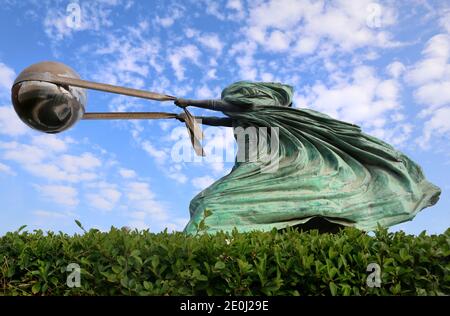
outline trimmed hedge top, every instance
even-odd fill
[[[316,231],[300,232],[290,229],[284,232],[259,232],[188,236],[182,233],[154,233],[113,228],[108,232],[101,232],[93,229],[81,235],[70,236],[63,233],[44,233],[39,230],[32,232],[12,232],[0,237],[0,295],[335,295],[450,295],[450,265],[449,261],[450,228],[443,234],[430,236],[423,233],[418,236],[407,235],[403,232],[389,233],[382,228],[372,237],[358,230],[347,228],[336,234],[320,234]],[[366,284],[372,270],[367,271],[370,263],[376,263],[380,267],[381,287],[371,287]],[[81,269],[79,287],[69,287],[65,281],[73,276],[67,266],[72,263],[78,264]]]

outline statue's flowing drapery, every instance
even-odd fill
[[[385,142],[363,133],[358,126],[337,120],[313,110],[292,108],[292,87],[275,83],[238,82],[222,91],[222,100],[242,107],[242,112],[224,113],[232,118],[234,128],[243,127],[277,127],[279,132],[279,147],[268,151],[278,159],[278,169],[274,172],[262,172],[262,167],[274,161],[236,162],[231,172],[201,192],[191,201],[190,208],[191,219],[185,229],[186,233],[195,233],[197,224],[203,219],[205,208],[212,214],[204,220],[208,232],[231,231],[235,226],[240,231],[279,229],[304,223],[315,217],[325,218],[330,222],[358,228],[366,231],[375,229],[378,224],[385,227],[410,220],[421,210],[436,203],[440,194],[440,189],[426,180],[420,167],[406,156]]]

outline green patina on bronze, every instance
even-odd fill
[[[367,231],[375,229],[379,225],[386,227],[410,220],[421,210],[436,203],[439,199],[440,189],[426,180],[420,167],[405,155],[381,140],[363,133],[358,126],[334,119],[324,114],[312,110],[292,108],[293,87],[287,85],[268,83],[236,82],[222,91],[222,100],[242,107],[242,112],[229,112],[224,114],[233,119],[233,127],[275,127],[279,128],[278,169],[274,172],[261,172],[271,161],[236,162],[231,172],[200,193],[191,201],[190,208],[191,219],[185,229],[188,234],[197,233],[197,226],[204,217],[205,208],[212,214],[204,220],[209,234],[219,231],[230,231],[235,227],[240,231],[280,229],[305,223],[314,218],[324,218],[333,223],[354,227]]]

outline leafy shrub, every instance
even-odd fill
[[[316,231],[300,232],[290,229],[282,233],[276,231],[226,234],[187,236],[182,233],[154,233],[112,228],[108,233],[92,229],[81,235],[70,236],[63,233],[43,233],[40,229],[31,233],[18,231],[8,233],[0,238],[0,295],[446,295],[450,294],[449,251],[450,228],[443,234],[430,236],[423,233],[418,236],[407,235],[403,232],[389,233],[382,228],[372,237],[358,230],[348,228],[336,234],[320,234]],[[77,263],[81,268],[81,286],[70,288],[65,284],[69,274],[65,268],[71,263]],[[381,287],[370,287],[365,283],[370,273],[367,269],[368,263],[377,263],[381,269]]]

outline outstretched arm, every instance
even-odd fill
[[[199,116],[194,117],[198,120],[201,120],[198,122],[204,125],[215,126],[233,127],[232,126],[232,119],[227,117],[221,117]],[[180,121],[183,122],[185,121],[185,113],[180,113],[182,114],[178,114],[176,118]]]
[[[201,100],[181,99],[181,98],[174,101],[176,105],[183,108],[189,106],[193,106],[197,107],[216,111],[227,112],[236,112],[244,110],[240,107],[219,99],[205,100]]]

